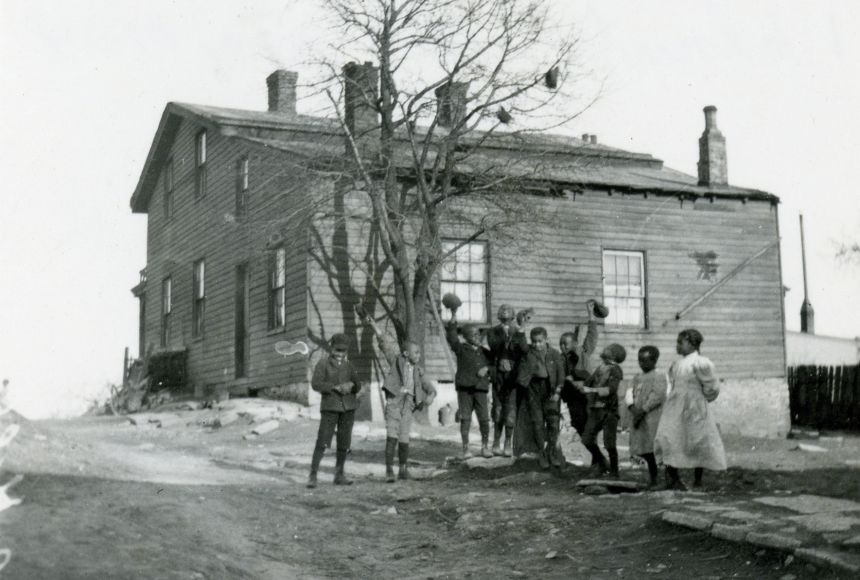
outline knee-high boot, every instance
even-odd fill
[[[389,437],[386,440],[385,460],[386,466],[386,480],[389,484],[395,482],[394,463],[394,457],[398,442],[397,438]]]
[[[336,466],[334,482],[335,485],[351,485],[353,482],[345,477],[345,464],[348,450],[344,449],[337,449],[336,454]]]
[[[398,479],[403,480],[409,479],[408,464],[409,443],[399,443],[398,449],[399,459],[399,468]]]

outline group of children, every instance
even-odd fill
[[[560,336],[560,351],[548,345],[548,332],[542,327],[529,328],[531,310],[515,313],[509,304],[499,307],[499,324],[488,330],[485,344],[479,327],[467,324],[458,329],[455,305],[446,329],[446,339],[456,359],[455,385],[459,410],[463,460],[473,456],[469,444],[472,414],[476,414],[481,438],[481,457],[514,456],[535,452],[542,469],[565,464],[559,443],[562,401],[568,407],[571,423],[592,457],[592,475],[619,476],[616,437],[620,418],[618,393],[626,351],[620,344],[609,344],[600,354],[601,362],[592,372],[589,359],[597,344],[597,318],[606,316],[607,310],[594,300],[587,302],[588,324],[584,340],[580,343],[581,327]],[[668,488],[685,489],[677,469],[695,468],[695,486],[701,486],[703,469],[726,469],[725,454],[716,424],[706,405],[719,394],[711,362],[697,353],[703,336],[692,328],[679,333],[676,352],[684,357],[671,366],[668,375],[655,370],[660,354],[656,346],[644,346],[637,352],[640,369],[623,399],[630,413],[630,453],[646,461],[652,486],[657,484],[659,457],[666,466]],[[382,388],[386,401],[384,414],[387,434],[385,457],[387,482],[408,478],[409,435],[414,412],[430,405],[437,393],[420,364],[421,350],[418,344],[407,343],[402,350],[386,340],[371,317],[363,317],[376,335],[389,367]],[[320,426],[307,487],[316,487],[319,462],[337,427],[337,441],[335,485],[349,485],[343,467],[350,442],[353,419],[361,384],[346,356],[346,336],[338,334],[331,338],[332,355],[316,364],[311,386],[322,395]],[[596,443],[601,432],[608,460]],[[399,472],[394,476],[394,454],[398,454]],[[493,443],[489,444],[492,411]]]

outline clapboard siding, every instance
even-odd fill
[[[645,254],[648,324],[647,329],[603,328],[599,348],[616,341],[629,349],[624,369],[629,377],[636,372],[636,350],[647,343],[657,346],[663,352],[661,366],[667,367],[675,357],[676,334],[683,328],[696,327],[706,336],[702,352],[714,360],[722,378],[764,378],[785,376],[781,284],[777,224],[777,207],[768,201],[718,200],[686,200],[664,195],[611,195],[601,190],[590,190],[575,196],[532,199],[544,221],[529,225],[527,244],[490,243],[489,313],[492,318],[502,302],[537,309],[535,322],[547,328],[552,342],[556,344],[561,333],[584,321],[584,302],[590,298],[603,299],[603,249],[640,251]],[[311,330],[348,331],[357,343],[353,356],[372,369],[373,365],[364,359],[373,355],[361,330],[350,310],[343,310],[331,290],[329,275],[312,260],[309,264],[309,289],[318,310],[308,319]],[[425,351],[428,374],[440,380],[452,379],[443,350],[447,348],[435,323],[429,323]],[[361,263],[368,241],[368,221],[354,217],[341,221],[340,240],[347,239],[352,260]],[[770,245],[765,253],[745,266],[711,296],[677,321],[674,316],[749,258]],[[320,213],[315,225],[326,245],[332,245],[336,212],[332,206],[329,213]],[[702,277],[694,253],[716,252],[717,272],[708,279]],[[364,272],[352,266],[348,271],[356,291],[364,287]],[[463,237],[472,231],[451,223],[444,235],[451,238]],[[384,278],[385,288],[390,288],[390,277]],[[465,203],[458,210],[471,211]]]
[[[275,386],[307,381],[305,362],[297,357],[286,360],[274,352],[273,345],[277,340],[301,340],[305,338],[306,318],[305,302],[306,284],[305,257],[307,242],[303,228],[292,228],[282,241],[287,253],[287,323],[285,328],[271,331],[268,322],[268,260],[272,248],[269,244],[271,234],[285,231],[284,216],[292,216],[304,206],[294,185],[308,181],[308,176],[285,172],[284,154],[242,140],[221,135],[211,127],[208,132],[208,184],[206,196],[195,199],[195,136],[202,127],[186,120],[182,122],[171,147],[175,173],[174,216],[165,221],[162,177],[150,202],[148,211],[146,343],[158,346],[161,329],[161,280],[170,274],[173,281],[173,305],[170,348],[188,347],[189,379],[195,389],[215,385],[241,389]],[[248,316],[250,355],[245,378],[235,379],[236,268],[246,262],[249,269],[249,303]],[[206,259],[206,299],[203,337],[191,337],[192,310],[193,264],[197,259]],[[250,183],[246,216],[236,219],[237,162],[243,156],[249,156]]]

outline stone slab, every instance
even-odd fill
[[[860,503],[852,501],[821,496],[804,494],[804,495],[777,497],[769,496],[754,498],[753,501],[763,504],[775,507],[780,507],[804,514],[832,513],[839,512],[860,511]]]
[[[468,467],[472,468],[495,469],[509,467],[513,465],[515,459],[508,457],[495,456],[491,458],[484,458],[479,456],[477,457],[473,457],[462,462]]]
[[[751,532],[746,535],[746,542],[759,546],[781,550],[793,550],[798,548],[803,544],[796,538],[785,534],[773,533]]]
[[[707,531],[713,526],[713,520],[707,517],[701,515],[684,512],[674,511],[668,511],[663,514],[662,518],[665,522],[693,529]]]
[[[751,521],[758,520],[762,517],[761,514],[746,511],[742,510],[734,510],[729,512],[719,513],[720,517],[727,518],[732,520],[743,521]]]
[[[860,557],[845,553],[822,549],[799,548],[795,550],[795,556],[808,562],[821,565],[830,566],[853,573],[860,573]]]
[[[803,526],[809,530],[815,532],[844,532],[849,530],[855,526],[860,526],[860,518],[853,517],[832,513],[819,513],[799,516],[791,516],[786,519]]]
[[[711,529],[711,535],[717,538],[738,543],[745,542],[747,534],[749,534],[752,528],[747,525],[729,525],[715,522]]]
[[[576,483],[576,487],[602,486],[611,489],[622,489],[634,492],[641,490],[641,485],[637,482],[609,479],[581,479]]]

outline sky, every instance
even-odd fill
[[[0,376],[10,379],[10,403],[28,417],[60,416],[82,410],[90,398],[104,394],[106,383],[120,381],[124,346],[137,349],[137,302],[130,292],[146,260],[146,218],[129,210],[129,202],[166,102],[177,101],[262,110],[266,108],[265,77],[276,68],[289,68],[307,76],[313,55],[321,49],[320,11],[312,0],[242,2],[91,0],[0,0],[0,197]],[[860,335],[860,260],[847,263],[835,259],[839,242],[860,240],[860,196],[853,173],[860,159],[860,34],[860,3],[849,0],[821,2],[716,0],[712,2],[577,0],[557,3],[558,22],[576,32],[579,64],[602,88],[597,103],[564,129],[574,135],[593,132],[603,144],[654,155],[673,168],[695,175],[704,105],[718,106],[718,124],[727,140],[729,183],[780,195],[781,244],[788,330],[799,330],[799,310],[803,296],[798,215],[804,214],[810,292],[818,334],[848,337]]]

